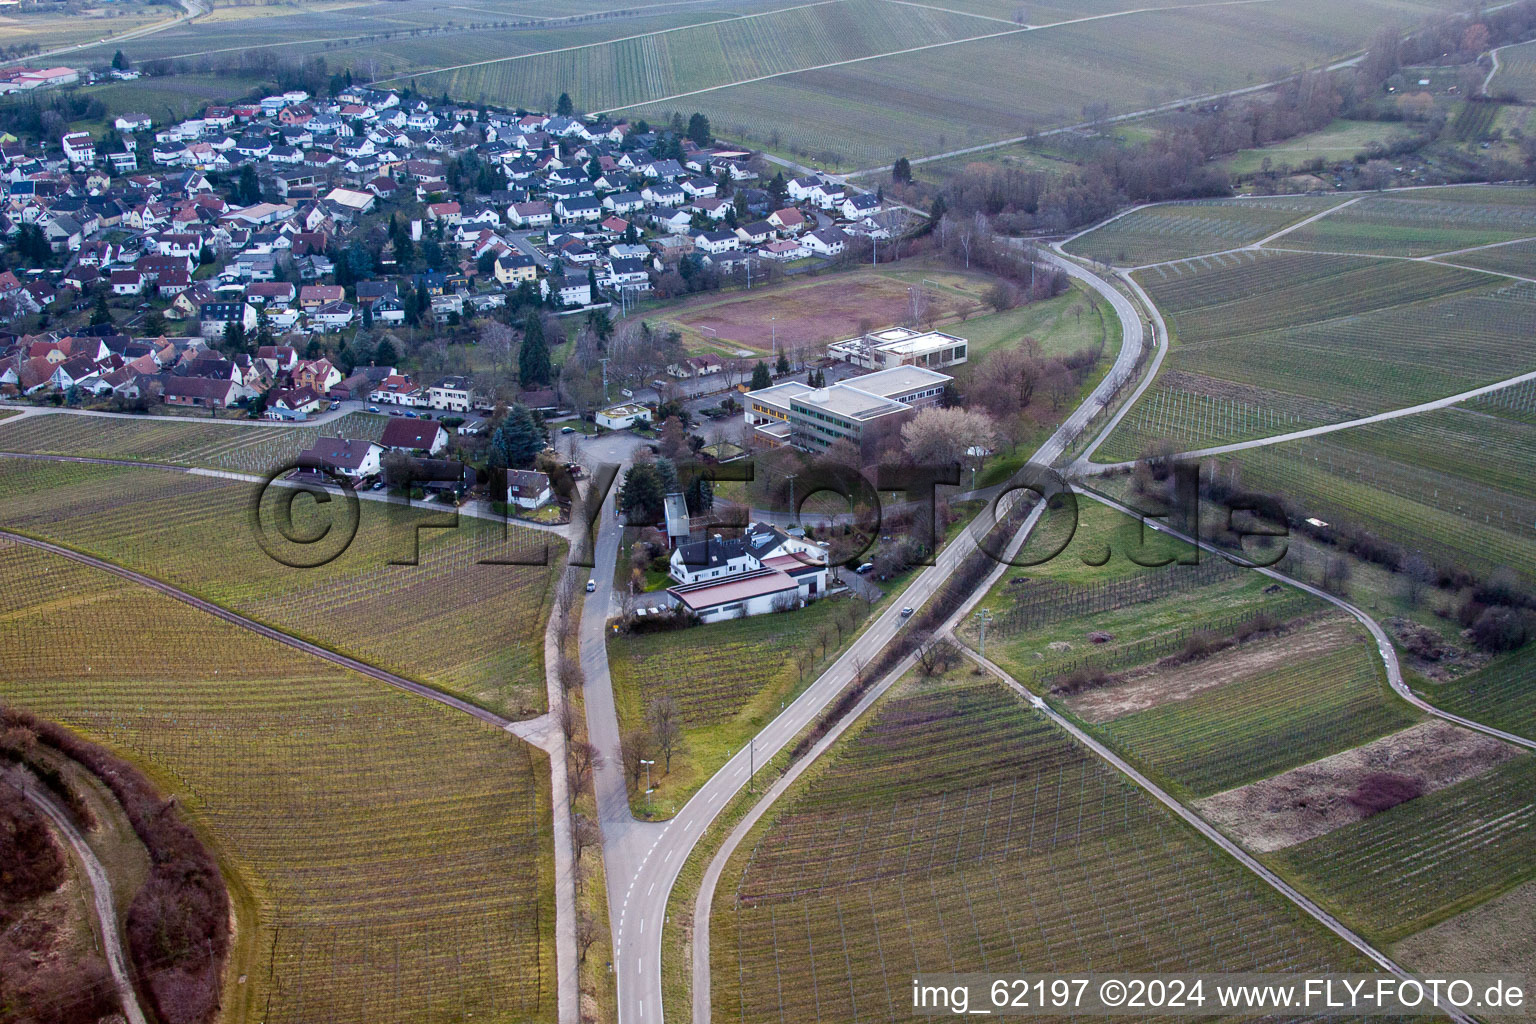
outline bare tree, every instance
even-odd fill
[[[959,651],[951,639],[927,633],[917,639],[915,651],[918,670],[923,677],[931,678],[940,675],[952,668],[959,658]]]
[[[597,823],[586,816],[581,814],[574,814],[572,821],[572,838],[573,850],[576,862],[580,864],[584,850],[590,848],[597,848],[601,842],[601,831]]]
[[[576,932],[576,940],[578,945],[580,962],[584,963],[589,950],[598,940],[601,934],[596,920],[590,911],[582,910],[578,918]]]
[[[683,730],[680,712],[671,696],[664,694],[652,700],[647,710],[647,718],[654,746],[664,759],[665,772],[669,774],[671,757],[683,748]]]
[[[568,744],[567,753],[568,776],[573,800],[588,788],[595,772],[604,762],[602,755],[594,745],[584,740],[573,740]]]
[[[652,736],[646,729],[628,729],[622,734],[621,743],[625,765],[631,788],[638,792],[641,778],[645,773],[645,762],[652,760]]]
[[[901,438],[906,451],[913,462],[923,466],[940,466],[961,463],[972,449],[989,451],[999,442],[995,422],[987,414],[969,409],[929,407],[921,410],[901,427]]]

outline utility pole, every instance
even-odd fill
[[[773,355],[777,357],[776,340],[776,316],[770,316],[771,330],[771,346]]]
[[[607,365],[609,361],[609,357],[603,357],[599,359],[602,366],[602,380],[604,395],[604,401],[606,404],[609,400],[607,369]]]
[[[979,624],[979,648],[981,657],[985,659],[985,653],[986,633],[988,624],[992,621],[993,617],[990,610],[984,609],[976,613],[974,617]]]
[[[791,525],[795,525],[798,520],[794,498],[794,484],[797,474],[788,474],[787,479],[789,484],[790,506]]]

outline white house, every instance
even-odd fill
[[[799,607],[825,593],[828,573],[826,552],[817,545],[767,524],[750,524],[741,538],[727,539],[717,535],[702,541],[677,546],[669,563],[669,574],[678,584],[667,591],[677,603],[707,623]]]
[[[313,447],[299,454],[298,462],[301,468],[327,470],[341,476],[353,479],[377,475],[381,469],[381,458],[384,448],[375,442],[362,439],[346,439],[330,437],[318,437]]]
[[[507,474],[507,504],[524,509],[536,509],[549,502],[553,496],[548,476],[541,472],[521,470],[509,470]]]
[[[649,408],[634,404],[621,404],[596,412],[595,421],[598,426],[613,430],[627,429],[638,423],[649,423],[653,421]]]

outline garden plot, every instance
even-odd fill
[[[1432,720],[1303,766],[1277,776],[1208,797],[1197,804],[1201,814],[1256,852],[1271,852],[1320,836],[1379,812],[1385,802],[1402,802],[1481,775],[1506,761],[1524,754],[1517,748],[1496,739],[1441,720]]]

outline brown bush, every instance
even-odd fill
[[[1370,816],[1379,813],[1423,795],[1423,785],[1419,780],[1395,773],[1378,772],[1366,775],[1358,782],[1354,791],[1347,799],[1353,805]]]
[[[18,790],[7,783],[0,783],[0,923],[5,923],[8,908],[51,892],[62,883],[64,876],[64,858],[41,815]]]
[[[62,727],[11,707],[0,713],[0,726],[18,726],[32,730],[39,740],[85,767],[109,786],[151,858],[151,874],[130,906],[127,924],[128,945],[141,985],[155,1013],[166,1024],[203,1024],[214,1017],[220,1008],[224,964],[228,953],[228,895],[215,860],[188,825],[176,813],[173,801],[164,801],[151,782],[134,767],[100,747],[83,740]]]
[[[1051,687],[1051,693],[1061,696],[1069,696],[1106,686],[1115,681],[1115,677],[1102,670],[1085,666],[1074,670],[1058,679]]]

